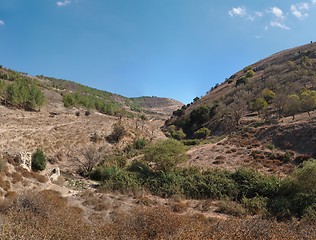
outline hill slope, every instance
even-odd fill
[[[24,82],[31,84],[35,90],[37,85],[43,92],[46,100],[44,105],[47,109],[51,109],[55,107],[60,108],[64,106],[68,108],[75,107],[90,110],[96,110],[99,112],[109,115],[138,115],[143,112],[149,112],[160,117],[166,118],[172,111],[178,108],[182,104],[172,99],[153,97],[151,99],[150,104],[142,104],[150,101],[143,101],[148,98],[129,98],[116,94],[82,85],[78,83],[71,81],[42,76],[43,75],[32,77],[25,73],[21,73],[1,67],[0,70],[0,98],[3,104],[10,105],[17,108],[32,108],[28,110],[36,110],[39,106],[27,106],[24,104],[16,104],[16,100],[21,101],[20,97],[24,94],[17,93],[16,99],[9,99],[4,89],[6,85],[11,85],[11,83]],[[17,86],[16,89],[24,88],[26,86]],[[30,101],[24,98],[25,102]]]
[[[253,128],[253,137],[262,143],[271,144],[283,150],[293,150],[301,154],[308,154],[312,156],[316,156],[315,140],[316,136],[313,111],[316,107],[316,43],[306,45],[282,51],[244,68],[227,79],[221,84],[215,86],[201,99],[196,98],[194,102],[175,111],[172,117],[166,121],[165,127],[166,131],[173,124],[177,130],[182,129],[188,138],[196,137],[195,132],[204,127],[211,130],[212,135],[219,135],[246,130]]]

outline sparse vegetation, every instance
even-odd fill
[[[1,146],[4,150],[0,158],[0,198],[0,214],[1,224],[0,239],[140,239],[316,239],[315,223],[316,219],[316,160],[310,159],[314,155],[316,92],[315,68],[316,51],[283,52],[273,57],[273,62],[267,59],[252,65],[233,75],[222,84],[216,84],[205,97],[195,98],[193,102],[174,111],[174,116],[166,122],[166,135],[174,139],[159,140],[158,127],[162,116],[141,108],[156,102],[155,97],[129,99],[80,85],[73,82],[42,77],[34,78],[0,67],[0,99],[2,104],[15,108],[38,110],[40,106],[36,102],[36,91],[28,87],[33,84],[41,92],[43,88],[49,99],[56,97],[60,107],[62,93],[65,106],[83,108],[67,111],[63,109],[59,113],[43,111],[39,113],[19,111],[2,107],[1,120],[3,126]],[[32,171],[25,170],[10,154],[13,148],[20,150],[34,149],[34,146],[42,146],[32,156]],[[37,172],[45,169],[46,159],[45,152],[50,160],[50,164],[59,166],[63,175],[57,186],[55,181],[49,181],[48,176]],[[137,111],[138,119],[127,119],[130,109]],[[41,191],[46,185],[64,193],[67,198],[52,190]],[[103,113],[119,116],[117,118],[95,113],[95,109]],[[28,89],[34,98],[25,102]],[[74,198],[75,204],[85,208],[71,207]],[[69,160],[76,160],[72,166],[68,167]],[[28,155],[25,151],[17,153],[17,160],[21,153]],[[10,99],[9,94],[22,102]],[[19,131],[16,126],[23,126]]]

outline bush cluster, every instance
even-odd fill
[[[121,109],[119,104],[113,101],[107,100],[99,97],[95,95],[83,94],[82,94],[78,92],[77,93],[73,93],[65,94],[63,97],[64,106],[68,108],[76,106],[77,107],[84,107],[87,109],[95,109],[100,112],[105,114],[112,115],[117,115],[120,111],[121,113]]]
[[[269,209],[272,215],[280,219],[287,219],[292,217],[296,217],[300,218],[304,217],[311,218],[314,222],[316,219],[316,191],[315,187],[316,183],[316,160],[311,160],[304,162],[302,167],[297,169],[288,177],[282,181],[280,186],[275,196],[269,200]]]
[[[117,163],[121,161],[113,161],[98,167],[92,171],[90,177],[101,182],[101,188],[108,191],[121,191],[123,192],[144,189],[155,195],[163,197],[180,196],[193,199],[223,199],[235,202],[235,206],[241,207],[245,209],[247,213],[254,214],[261,214],[275,216],[279,219],[284,219],[294,217],[316,220],[316,191],[314,187],[316,184],[316,160],[305,161],[303,165],[292,173],[289,177],[281,180],[273,176],[266,176],[254,170],[246,168],[241,168],[233,172],[218,170],[201,170],[196,168],[182,167],[178,165],[186,160],[186,148],[182,143],[173,139],[168,139],[159,141],[145,147],[143,159],[132,161],[129,165],[125,160],[123,165]],[[143,139],[140,139],[134,143],[141,149],[143,146]],[[229,204],[225,211],[228,210],[231,205]],[[237,211],[236,215],[243,212]]]
[[[44,103],[45,98],[43,93],[39,87],[38,87],[36,82],[26,78],[17,78],[10,84],[6,84],[1,81],[0,84],[0,98],[4,99],[5,104],[7,104],[13,107],[19,108],[27,110],[38,110]]]

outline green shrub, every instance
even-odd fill
[[[3,159],[0,158],[0,172],[2,172],[5,164],[4,163]]]
[[[45,169],[46,168],[46,164],[47,160],[45,155],[44,153],[41,149],[37,149],[35,153],[32,154],[32,166],[31,166],[33,171],[41,171]]]
[[[316,191],[315,187],[316,183],[316,160],[310,160],[304,162],[302,167],[297,169],[288,177],[283,180],[275,198],[271,198],[269,203],[269,207],[271,214],[276,216],[280,219],[289,218],[293,216],[301,218],[307,212],[312,210],[316,204]]]
[[[185,138],[186,138],[186,134],[184,133],[182,129],[178,129],[180,130],[171,131],[170,133],[172,138],[176,139],[177,140],[181,140]]]
[[[198,108],[193,110],[190,114],[190,119],[191,123],[196,123],[194,124],[200,125],[206,122],[210,119],[210,108],[207,106],[202,106]]]
[[[277,191],[279,186],[279,182],[275,177],[269,176],[265,176],[254,170],[245,168],[241,168],[236,171],[236,172],[232,174],[232,178],[234,179],[237,184],[238,188],[238,194],[237,198],[240,202],[244,197],[251,198],[258,196],[265,197],[270,197],[274,196]]]
[[[200,144],[200,141],[197,139],[188,139],[180,141],[186,146],[192,146]]]
[[[92,179],[96,180],[101,181],[101,189],[105,190],[114,191],[120,191],[122,192],[135,190],[139,188],[140,184],[137,177],[136,173],[130,172],[116,166],[112,166],[108,167],[105,167],[99,168],[94,171],[91,176]]]
[[[96,90],[96,92],[91,90],[88,89],[90,88],[85,88],[86,92],[79,92],[66,94],[63,96],[63,100],[64,106],[68,108],[76,106],[77,107],[83,107],[87,109],[95,109],[100,112],[106,114],[111,115],[115,115],[122,111],[119,104],[118,103],[114,101],[109,99],[109,95],[108,97],[105,92],[100,91]]]
[[[174,195],[182,195],[183,191],[182,187],[183,177],[176,172],[156,172],[156,173],[146,179],[145,183],[146,189],[147,187],[150,191],[150,192],[156,195],[163,197],[170,197]]]
[[[247,70],[246,75],[245,74],[246,78],[250,78],[254,76],[255,74],[255,72],[251,69],[249,70]]]
[[[185,109],[181,108],[182,109],[179,109],[175,111],[173,111],[173,115],[179,117],[183,116],[185,112]]]
[[[4,98],[6,90],[6,86],[7,87],[5,83],[5,82],[0,79],[0,99],[1,101],[3,97]]]
[[[263,91],[262,89],[261,96],[263,97],[267,103],[269,103],[275,98],[276,94],[271,90],[267,88],[266,87]]]
[[[27,79],[21,78],[23,79],[18,79],[16,80],[11,84],[7,86],[6,91],[6,100],[8,104],[14,107],[21,108],[28,110],[35,110],[41,107],[44,103],[45,98],[44,95],[40,89],[36,84],[35,82]]]
[[[284,110],[283,110],[286,115],[291,116],[293,117],[293,121],[294,119],[296,114],[300,112],[301,108],[300,100],[298,95],[294,94],[290,94],[292,95],[287,96],[287,100],[284,107]]]
[[[190,171],[184,170],[182,173],[184,180],[182,186],[185,196],[196,199],[207,199],[205,198],[218,199],[226,198],[233,199],[237,194],[238,189],[234,180],[231,178],[230,173],[223,171],[206,171],[202,172],[198,171]]]
[[[267,148],[271,150],[272,152],[275,148],[275,145],[272,143],[271,143],[267,145]]]
[[[265,215],[267,212],[267,206],[268,198],[258,196],[253,198],[248,198],[244,197],[241,202],[242,202],[243,205],[247,210],[250,214],[255,215],[262,214],[260,215]]]
[[[241,204],[237,203],[238,202],[228,201],[221,201],[219,204],[218,209],[215,211],[217,212],[233,216],[238,217],[242,217],[246,215],[246,211]]]
[[[185,147],[182,143],[176,140],[172,139],[168,139],[166,140],[160,140],[153,144],[149,146],[145,149],[144,159],[148,162],[151,162],[155,164],[155,169],[159,171],[163,171],[165,172],[169,171],[173,171],[178,164],[183,162],[187,160],[187,156]]]
[[[129,171],[138,173],[141,176],[138,176],[144,179],[147,178],[153,174],[153,173],[150,169],[150,168],[146,162],[141,161],[137,160],[133,160],[129,166],[128,166],[127,170]]]
[[[69,108],[75,106],[76,102],[73,94],[65,94],[63,97],[63,102],[65,107]]]
[[[134,145],[135,149],[140,150],[145,148],[147,144],[147,143],[146,139],[140,138],[142,139],[137,139],[134,143]]]
[[[210,130],[208,128],[204,127],[202,128],[201,128],[195,132],[194,133],[194,137],[198,139],[203,139],[207,138],[210,134]]]
[[[310,222],[316,222],[316,204],[312,204],[311,206],[307,207],[304,211],[303,220]]]
[[[116,153],[114,154],[105,156],[104,159],[104,165],[109,166],[116,166],[120,168],[122,168],[126,167],[127,163],[127,157],[124,155],[120,153]]]
[[[254,102],[252,108],[253,111],[257,111],[260,112],[267,108],[268,107],[268,103],[267,102],[264,98],[260,97],[261,98],[257,98]]]

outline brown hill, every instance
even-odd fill
[[[167,98],[157,97],[151,96],[153,97],[145,96],[144,97],[132,98],[133,102],[139,105],[139,107],[143,109],[144,111],[145,112],[150,113],[159,114],[163,116],[167,116],[170,117],[174,111],[184,105],[180,102],[173,99]]]
[[[242,145],[247,150],[242,159],[248,158],[248,163],[254,160],[258,162],[253,151],[261,149],[262,159],[268,159],[266,151],[271,152],[267,147],[285,152],[290,150],[291,160],[300,154],[316,157],[315,141],[316,137],[315,119],[316,99],[316,42],[306,45],[282,51],[248,66],[234,74],[221,84],[215,86],[201,99],[196,98],[194,102],[175,111],[172,117],[165,122],[165,131],[183,130],[187,138],[194,138],[198,136],[194,133],[204,127],[208,128],[213,136],[228,135],[229,144]],[[205,156],[216,156],[211,146],[208,151],[204,152]],[[257,147],[251,147],[252,142],[258,142]],[[278,159],[274,155],[271,160]],[[245,143],[246,137],[249,144]],[[218,154],[224,149],[219,149]],[[246,164],[254,166],[257,164]],[[226,149],[229,153],[231,149]],[[200,157],[199,161],[203,162]]]

